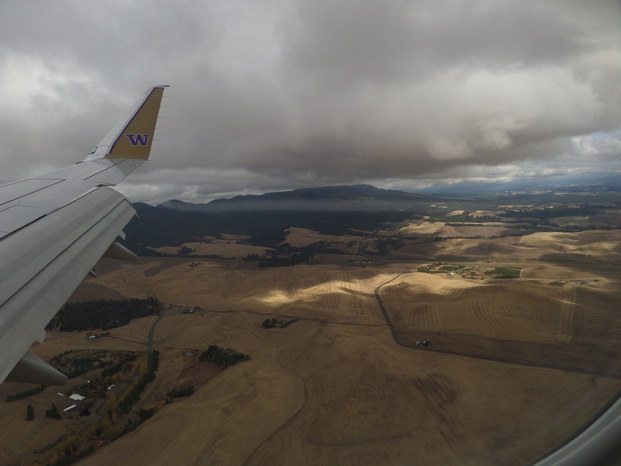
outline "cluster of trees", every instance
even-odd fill
[[[155,412],[155,408],[149,408],[147,409],[139,409],[137,413],[141,421],[144,421],[148,419],[153,416]]]
[[[55,403],[52,403],[50,408],[45,411],[45,415],[48,419],[49,418],[58,420],[61,419],[61,415],[59,410]]]
[[[459,264],[444,264],[441,262],[435,262],[437,263],[430,264],[423,266],[418,267],[417,271],[419,272],[435,274],[451,272],[462,271],[466,266]]]
[[[138,356],[132,352],[116,352],[100,351],[96,352],[88,351],[68,350],[56,356],[49,362],[55,367],[70,378],[73,378],[95,369],[103,369],[101,374],[104,378],[116,374],[128,361],[134,361]]]
[[[283,321],[280,321],[274,318],[270,319],[268,318],[263,321],[262,326],[263,328],[268,329],[278,327],[282,327],[283,325]]]
[[[178,250],[177,255],[177,256],[184,257],[186,257],[190,255],[195,252],[195,249],[185,246],[183,246]]]
[[[287,243],[279,244],[274,248],[266,251],[264,256],[260,256],[255,253],[248,254],[245,258],[246,261],[258,261],[261,268],[268,267],[272,267],[287,266],[312,263],[312,259],[318,254],[339,254],[343,255],[347,253],[343,248],[333,247],[328,243],[324,241],[319,241],[303,247],[292,247]],[[373,243],[368,241],[364,242],[351,241],[347,244],[348,248],[358,243],[358,254],[386,255],[389,251],[400,248],[406,241],[402,238],[391,238],[380,238],[373,242],[378,252],[368,251],[368,247]]]
[[[118,362],[115,363],[104,369],[101,374],[103,378],[110,377],[114,375],[120,371],[126,363],[135,361],[137,358],[137,354],[133,353],[124,353],[121,357]]]
[[[85,449],[79,450],[75,443],[68,445],[55,457],[51,461],[47,463],[47,466],[69,466],[74,464],[83,458],[89,455],[95,451],[95,445],[91,445]]]
[[[33,389],[21,392],[11,395],[7,396],[6,400],[7,402],[11,402],[15,401],[35,395],[41,392],[45,389],[45,386],[41,385],[40,387],[37,387]]]
[[[496,267],[493,269],[483,272],[487,275],[493,276],[495,278],[519,278],[521,274],[521,268],[505,267]]]
[[[309,263],[313,256],[321,250],[314,245],[307,246],[302,248],[294,248],[285,243],[272,250],[267,250],[264,258],[258,262],[260,268],[296,265]]]
[[[155,377],[155,373],[159,365],[159,352],[155,350],[155,351],[147,353],[147,366],[146,370],[139,379],[134,382],[123,395],[119,401],[118,406],[118,411],[121,413],[127,413],[130,411],[131,407],[139,398],[148,383],[152,381]]]
[[[48,324],[47,329],[57,329],[63,331],[79,331],[91,329],[108,329],[125,325],[133,319],[147,316],[159,312],[159,304],[156,298],[141,299],[105,300],[98,300],[66,304]]]
[[[239,362],[245,361],[251,359],[248,355],[229,349],[224,349],[220,348],[215,345],[211,345],[208,349],[201,354],[200,359],[202,361],[209,361],[225,367],[237,364]]]
[[[66,367],[62,372],[69,378],[73,378],[83,374],[91,370],[104,364],[98,357],[84,357],[80,358],[72,358]]]
[[[262,327],[266,329],[277,328],[275,327],[281,328],[285,328],[295,322],[299,320],[298,318],[287,321],[287,322],[279,320],[275,318],[268,318],[263,321],[262,326]]]
[[[167,393],[167,396],[173,398],[177,398],[189,396],[193,394],[194,392],[194,387],[190,385],[190,386],[176,388],[172,390]]]
[[[267,250],[262,258],[256,254],[249,254],[246,258],[247,261],[259,261],[259,267],[273,267],[306,264],[311,263],[313,258],[318,254],[322,253],[341,254],[346,254],[342,249],[330,247],[325,241],[319,241],[303,247],[293,247],[286,243],[277,245],[274,249]]]
[[[396,238],[392,237],[390,238],[384,238],[376,240],[376,247],[378,250],[380,255],[386,255],[389,251],[393,250],[398,249],[403,246],[405,242],[403,238]]]

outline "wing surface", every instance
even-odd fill
[[[128,200],[122,195],[109,187],[117,184],[149,157],[158,114],[165,86],[156,86],[149,89],[128,116],[116,125],[84,161],[47,174],[0,186],[0,381],[9,380],[48,384],[65,383],[66,377],[28,351],[33,343],[43,341],[47,324],[103,254],[128,257],[132,254],[114,241],[135,213]]]

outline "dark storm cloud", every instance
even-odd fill
[[[234,1],[129,2],[17,2],[0,6],[0,91],[5,96],[0,113],[1,182],[73,162],[86,155],[149,84],[172,83],[164,108],[152,165],[136,174],[127,190],[135,199],[156,201],[172,197],[199,200],[221,194],[371,180],[398,180],[399,186],[414,178],[454,176],[456,167],[475,176],[480,167],[515,167],[535,160],[539,167],[558,161],[583,170],[589,163],[618,160],[621,83],[621,41],[619,4],[614,1],[464,1],[340,0],[247,2]]]

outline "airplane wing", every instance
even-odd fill
[[[44,328],[99,259],[103,256],[126,258],[136,257],[115,240],[135,213],[128,200],[122,195],[109,187],[115,185],[148,159],[165,86],[156,86],[149,89],[129,115],[113,128],[86,159],[74,165],[43,175],[0,186],[0,383],[6,380],[47,384],[62,384],[68,379],[28,350],[34,342],[43,342],[45,334]]]

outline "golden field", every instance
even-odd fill
[[[414,222],[394,232],[406,242],[372,266],[325,263],[259,269],[256,264],[208,259],[184,258],[143,258],[133,263],[100,262],[97,278],[88,278],[72,298],[154,297],[169,305],[159,320],[153,315],[109,331],[111,336],[88,341],[84,332],[49,332],[46,342],[34,349],[46,359],[68,349],[145,349],[150,328],[162,362],[154,380],[146,387],[137,407],[156,407],[156,414],[134,430],[79,462],[85,465],[116,464],[148,465],[198,464],[531,464],[580,428],[617,396],[621,387],[621,319],[620,232],[616,230],[573,233],[540,233],[519,237],[492,238],[506,227],[452,227],[439,223]],[[58,422],[41,416],[62,387],[0,407],[0,443],[7,451],[5,457],[28,464],[37,458],[32,451],[81,426],[84,420],[68,418]],[[479,272],[476,278],[464,278],[459,274],[418,272],[430,256],[465,265],[476,272],[491,267],[521,267],[520,279],[498,279]],[[186,351],[206,349],[210,344],[249,353],[252,359],[221,371],[182,356]],[[326,237],[308,230],[290,229],[288,238],[301,244],[316,241],[347,244],[356,238]],[[197,387],[194,395],[164,405],[165,392],[189,381]],[[265,318],[296,320],[285,328],[262,329]],[[416,234],[455,236],[445,241],[422,243]],[[34,422],[24,421],[25,406],[31,403],[39,414]],[[24,386],[2,385],[0,396],[23,390]],[[181,308],[199,305],[197,312],[184,315]],[[234,248],[227,258],[246,254]],[[423,339],[431,342],[426,347],[415,344]]]

